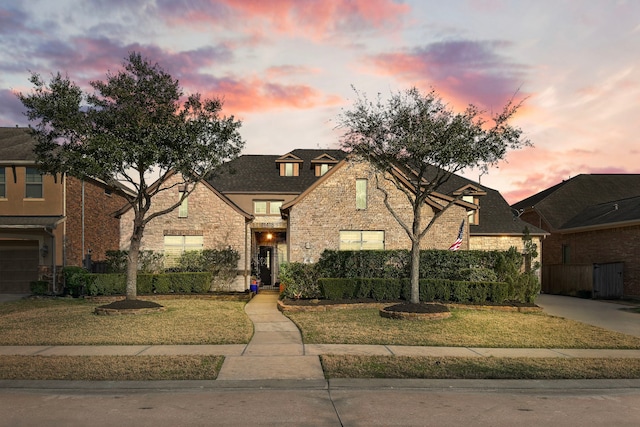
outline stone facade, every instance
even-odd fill
[[[166,235],[203,236],[203,249],[222,249],[230,247],[240,253],[240,259],[238,263],[238,276],[234,282],[231,290],[240,291],[245,291],[249,266],[246,245],[247,228],[246,223],[247,216],[235,208],[222,198],[207,183],[200,183],[195,190],[188,196],[188,212],[186,217],[179,217],[178,207],[173,211],[155,218],[146,225],[141,246],[141,250],[151,250],[155,252],[164,253],[164,239]],[[161,192],[153,198],[152,213],[169,207],[179,200],[179,185],[174,185],[171,189]],[[129,209],[121,218],[120,248],[125,251],[128,247],[133,225],[133,210]],[[179,175],[174,175],[165,186],[169,187],[174,184],[178,184],[181,180]]]
[[[376,188],[376,180],[374,172],[368,163],[350,161],[332,170],[329,175],[290,208],[288,234],[289,262],[317,262],[324,249],[337,250],[340,244],[340,231],[384,231],[384,249],[410,249],[411,243],[405,231],[387,209],[383,201],[383,193]],[[422,240],[421,245],[422,249],[447,249],[456,239],[462,218],[466,218],[466,208],[454,205],[439,218]],[[411,227],[412,219],[411,207],[404,193],[391,187],[390,183],[384,183],[390,194],[389,201],[401,218]],[[366,209],[356,209],[356,179],[367,179],[367,202]],[[423,210],[423,225],[427,224],[433,216],[433,209],[427,206]],[[463,243],[461,249],[468,249],[468,226]]]

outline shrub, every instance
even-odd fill
[[[318,280],[319,285],[323,298],[331,300],[352,299],[356,292],[358,285],[358,280],[355,278],[323,278]]]
[[[49,289],[49,282],[45,281],[40,280],[36,281],[31,281],[30,284],[30,290],[33,295],[45,295],[48,293]]]
[[[84,268],[75,266],[68,266],[63,268],[63,275],[64,279],[65,287],[68,293],[74,296],[78,296],[82,294],[86,291],[86,287],[88,283],[88,277],[89,273]]]
[[[164,254],[152,251],[140,251],[138,261],[138,271],[145,273],[156,273],[162,271],[164,260]],[[118,250],[110,250],[106,252],[106,257],[107,271],[110,273],[125,273],[127,268],[128,256],[128,251]]]
[[[307,298],[316,298],[321,295],[318,283],[318,269],[316,264],[290,263],[283,263],[280,267],[279,276],[281,281],[285,286],[281,296],[294,299]]]
[[[88,282],[86,290],[88,294],[92,296],[103,295],[117,295],[125,293],[126,285],[126,276],[122,274],[91,274],[87,276]]]

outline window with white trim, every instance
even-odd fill
[[[374,231],[352,230],[344,230],[340,232],[340,239],[339,250],[384,250],[384,231]]]
[[[181,218],[187,218],[188,216],[188,197],[184,198],[179,206],[178,211],[178,217]],[[179,200],[181,200],[184,194],[184,191],[180,191],[179,190],[178,195]]]
[[[285,163],[284,166],[284,176],[285,176],[289,177],[294,176],[294,163]]]
[[[367,187],[368,179],[356,179],[356,210],[363,210],[367,209]]]
[[[283,202],[281,201],[270,201],[269,204],[269,213],[272,215],[280,215],[280,209],[282,206]]]
[[[166,235],[164,238],[164,247],[165,267],[173,267],[177,265],[178,260],[182,254],[188,251],[197,251],[203,249],[203,236]]]

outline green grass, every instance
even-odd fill
[[[253,333],[253,325],[244,312],[244,302],[189,299],[155,300],[160,304],[166,307],[167,311],[138,315],[98,316],[94,314],[94,308],[103,304],[75,299],[30,299],[0,304],[0,345],[147,345],[212,344],[241,344],[248,343]]]
[[[509,358],[411,357],[322,355],[321,359],[326,378],[394,378],[405,379],[409,378],[428,379],[594,379],[640,379],[640,359],[592,359],[574,358],[570,359],[554,358]]]
[[[212,380],[216,379],[224,360],[224,356],[0,356],[0,379],[11,380],[72,380],[95,381],[132,381],[155,380]]]
[[[540,313],[529,313],[452,309],[452,315],[449,319],[430,321],[411,321],[382,318],[376,308],[332,310],[321,312],[286,312],[287,316],[297,324],[301,331],[305,343],[326,344],[362,344],[395,345],[513,348],[583,348],[606,349],[640,349],[640,337],[634,337],[573,321]]]

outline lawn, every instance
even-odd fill
[[[166,307],[166,311],[141,315],[100,316],[94,314],[94,308],[102,304],[86,300],[70,299],[30,299],[0,304],[0,345],[141,345],[218,344],[241,344],[248,343],[253,333],[253,325],[244,312],[244,302],[234,301],[221,301],[206,299],[164,299],[155,301]]]
[[[297,324],[301,331],[305,343],[402,345],[509,348],[583,348],[606,349],[640,349],[640,338],[614,332],[577,322],[536,312],[528,313],[456,309],[452,309],[452,315],[449,319],[430,321],[407,321],[382,318],[376,308],[329,310],[322,312],[284,312],[288,317]]]
[[[241,344],[249,342],[253,332],[252,324],[244,312],[244,302],[191,299],[154,300],[168,308],[163,312],[131,316],[97,316],[92,312],[99,303],[74,299],[30,299],[0,304],[0,345],[119,345],[188,344]],[[572,321],[543,314],[453,309],[451,318],[437,321],[406,321],[381,318],[375,308],[355,308],[320,312],[285,313],[300,327],[305,343],[331,343],[488,347],[640,349],[640,339]],[[460,358],[323,355],[321,359],[326,378],[514,378],[521,379],[640,378],[640,359],[602,359]],[[217,377],[224,358],[216,356],[0,356],[0,379],[147,380],[213,380]]]

